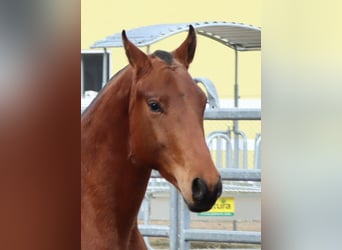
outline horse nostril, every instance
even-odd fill
[[[217,198],[221,196],[222,192],[222,183],[221,178],[216,185],[215,188],[215,192],[217,195],[216,196]]]
[[[200,178],[195,178],[192,183],[192,192],[193,198],[195,201],[199,201],[203,199],[206,195],[208,192],[208,188],[205,182]]]

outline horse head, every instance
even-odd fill
[[[150,168],[158,170],[162,176],[170,182],[181,192],[186,203],[191,211],[198,212],[209,210],[221,194],[222,190],[222,184],[220,176],[213,162],[205,140],[203,124],[203,115],[207,100],[206,95],[194,82],[188,71],[189,66],[193,59],[196,47],[196,34],[194,28],[190,26],[188,36],[178,48],[170,53],[163,51],[158,51],[148,56],[128,40],[125,31],[121,32],[125,50],[129,63],[134,74],[130,92],[129,109],[129,139],[130,161],[138,168]]]

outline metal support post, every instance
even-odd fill
[[[180,249],[183,250],[189,250],[190,248],[190,240],[189,242],[186,238],[185,232],[190,228],[190,213],[184,202],[183,198],[179,195],[179,209],[178,213],[180,214],[180,235],[179,239],[180,243]]]
[[[170,223],[169,242],[170,250],[178,250],[179,248],[179,240],[178,242],[179,235],[179,231],[180,225],[179,227],[178,208],[179,204],[178,199],[178,192],[175,187],[170,184]]]
[[[239,135],[238,130],[239,132],[238,120],[234,120],[233,122],[234,142],[234,166],[235,168],[239,168]],[[239,98],[238,79],[238,52],[236,48],[235,49],[235,75],[234,94],[234,106],[236,109],[239,105]]]
[[[107,52],[107,48],[104,48],[104,52],[102,66],[103,66],[102,77],[102,88],[103,88],[109,79],[108,78],[108,63]]]

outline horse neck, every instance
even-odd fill
[[[108,83],[104,90],[100,93],[92,105],[82,117],[81,126],[82,131],[81,135],[82,155],[81,159],[82,183],[82,217],[83,223],[93,223],[100,235],[107,232],[125,232],[136,225],[136,218],[145,193],[149,177],[151,173],[151,169],[140,166],[135,166],[129,159],[129,147],[128,143],[129,131],[129,120],[128,107],[132,78],[129,68],[122,72]],[[125,237],[123,234],[119,237]]]

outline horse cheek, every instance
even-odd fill
[[[151,122],[146,116],[142,116],[142,111],[137,111],[135,118],[131,120],[131,128],[136,128],[133,130],[131,130],[130,146],[131,148],[132,154],[139,163],[144,165],[153,163],[155,161],[156,151],[156,144],[155,140],[156,140],[153,130]]]

